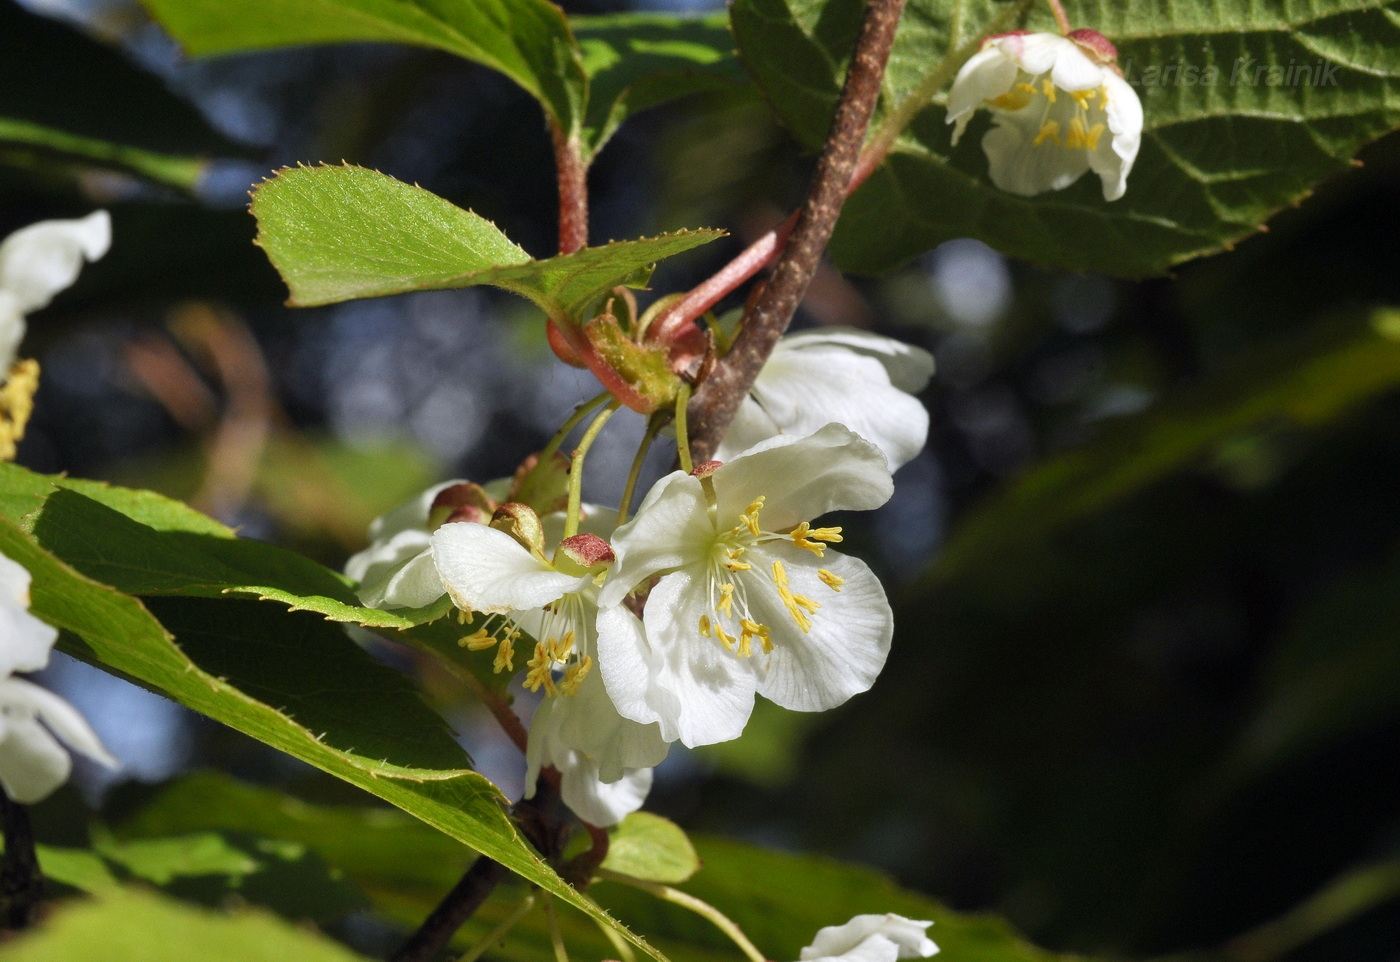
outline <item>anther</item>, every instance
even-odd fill
[[[1058,145],[1060,126],[1059,122],[1052,120],[1047,120],[1042,125],[1033,142],[1032,146],[1039,146],[1043,143],[1048,140]]]
[[[845,583],[845,579],[826,569],[818,569],[818,578],[831,589],[838,592]]]
[[[511,638],[502,639],[493,662],[493,671],[498,674],[504,671],[513,671],[513,647]]]

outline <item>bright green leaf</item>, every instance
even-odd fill
[[[669,820],[653,814],[639,811],[629,815],[611,831],[608,852],[601,868],[642,880],[672,884],[686,881],[700,869],[700,863],[694,847],[684,830]]]
[[[583,54],[583,67],[589,79],[589,97],[583,137],[591,153],[596,154],[626,118],[636,113],[696,92],[741,90],[748,82],[733,52],[733,40],[724,14],[696,17],[630,12],[570,19]]]
[[[330,620],[398,630],[438,618],[452,606],[447,599],[420,609],[382,610],[360,606],[348,579],[301,555],[266,543],[238,538],[227,528],[180,503],[155,494],[91,482],[37,475],[13,465],[0,465],[0,511],[32,532],[44,547],[86,575],[129,594],[210,597],[239,596],[277,601],[296,611],[313,611]]]
[[[14,118],[0,117],[0,144],[29,148],[45,158],[57,158],[129,172],[144,178],[188,192],[194,192],[209,162],[198,158],[167,155],[73,134]]]
[[[1400,312],[1382,311],[1365,324],[1350,322],[1327,325],[1304,343],[1288,345],[1256,360],[1250,367],[1205,384],[1143,414],[1106,425],[1101,439],[1041,462],[967,516],[942,553],[933,571],[934,578],[952,577],[978,563],[1016,556],[1024,543],[1041,543],[1068,525],[1120,501],[1156,481],[1201,460],[1234,437],[1280,421],[1306,426],[1323,424],[1357,404],[1400,384]]]
[[[308,613],[293,613],[259,602],[180,598],[158,599],[159,623],[138,601],[83,576],[52,557],[9,521],[0,519],[0,551],[32,573],[32,611],[64,632],[60,645],[68,652],[126,676],[189,707],[385,799],[454,838],[491,857],[607,925],[616,923],[576,892],[536,856],[507,817],[504,799],[494,785],[468,768],[468,759],[407,680],[370,660],[336,626]]]
[[[401,43],[442,49],[504,73],[539,100],[564,131],[576,134],[581,123],[585,81],[577,47],[561,10],[547,0],[249,0],[143,0],[161,25],[191,54],[199,56],[299,45],[362,41]]]
[[[723,235],[717,231],[691,231],[585,249],[574,254],[533,261],[487,221],[427,191],[359,167],[324,167],[285,169],[255,190],[252,209],[259,222],[259,242],[292,291],[291,304],[306,306],[419,290],[459,288],[486,284],[504,288],[530,299],[551,316],[580,318],[598,297],[620,284],[643,285],[653,262],[691,249]]]
[[[6,943],[0,953],[5,962],[180,962],[214,957],[242,962],[352,962],[362,958],[326,937],[257,911],[217,912],[196,908],[135,889],[62,906],[41,926]]]
[[[1400,104],[1391,91],[1400,69],[1400,3],[1334,0],[1290,8],[1234,2],[1201,6],[1160,4],[1152,11],[1099,0],[1066,3],[1073,25],[1101,30],[1117,44],[1125,73],[1142,97],[1146,120],[1143,144],[1124,199],[1104,203],[1097,178],[1088,174],[1069,189],[1025,199],[992,188],[980,143],[987,119],[976,120],[955,149],[942,106],[927,107],[907,130],[889,159],[850,200],[832,241],[832,255],[844,268],[879,273],[952,237],[973,236],[1008,254],[1056,266],[1133,276],[1161,273],[1175,263],[1224,248],[1248,236],[1275,212],[1304,198],[1320,181],[1346,169],[1359,148],[1400,125]],[[741,55],[780,117],[811,149],[824,139],[859,22],[860,0],[738,0],[731,9]],[[914,89],[950,49],[950,23],[958,24],[953,47],[975,40],[1010,5],[992,0],[910,0],[888,68],[885,109]],[[1046,7],[1034,6],[1027,27],[1053,30]],[[1270,86],[1268,68],[1314,67],[1309,75],[1279,73]]]

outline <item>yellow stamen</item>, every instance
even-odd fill
[[[752,653],[752,640],[755,638],[759,639],[766,653],[772,650],[772,644],[770,638],[770,628],[746,618],[740,621],[741,633],[738,653],[739,657],[750,657]]]
[[[560,690],[563,695],[577,695],[578,688],[593,666],[591,657],[585,655],[576,663],[568,668],[560,685]]]
[[[796,624],[805,633],[810,631],[812,624],[809,614],[814,612],[821,605],[804,596],[796,595],[791,591],[785,570],[781,562],[776,560],[773,563],[773,576],[781,599]]]
[[[470,612],[459,609],[456,613],[456,618],[459,624],[463,625],[467,624],[470,618]]]
[[[1056,121],[1052,120],[1047,120],[1042,125],[1039,131],[1033,141],[1033,146],[1039,146],[1047,140],[1059,145],[1059,138],[1060,124]]]
[[[33,399],[39,385],[40,367],[37,361],[32,359],[22,359],[15,362],[9,371],[0,371],[0,461],[8,461],[16,456],[18,442],[23,438],[34,407]]]
[[[844,584],[845,579],[826,569],[819,569],[818,576],[821,581],[834,591],[839,592]]]
[[[1093,151],[1097,150],[1098,143],[1100,138],[1106,129],[1104,123],[1097,123],[1088,129],[1084,137],[1086,150]]]
[[[533,655],[527,664],[529,669],[523,685],[528,689],[534,692],[543,686],[547,695],[554,695],[556,691],[552,676],[553,659],[548,643],[538,642],[535,647]]]
[[[1095,90],[1091,89],[1089,90],[1069,91],[1070,95],[1076,102],[1081,109],[1088,110],[1090,101],[1092,101],[1096,94]]]
[[[573,648],[575,643],[575,633],[572,629],[565,632],[564,636],[560,639],[554,640],[551,647],[551,653],[555,661],[563,661],[567,659]]]
[[[513,671],[513,647],[511,638],[507,637],[501,641],[493,663],[493,671],[498,674],[504,671]]]
[[[710,618],[706,615],[701,615],[699,621],[699,631],[702,637],[712,637],[711,624]]]
[[[1098,92],[1101,102],[1101,106],[1104,110],[1107,108],[1109,96],[1107,87],[1102,85],[1098,88]]]
[[[764,505],[766,499],[764,496],[760,496],[751,502],[743,516],[744,521],[751,535],[757,537],[762,533],[758,523],[759,515]]]
[[[1052,81],[1048,77],[1042,81],[1042,91],[1050,104],[1056,103],[1056,89]]]
[[[990,98],[985,101],[989,106],[1011,112],[1019,111],[1027,106],[1032,101],[1032,95],[1019,90],[1013,90],[994,98]]]
[[[498,644],[498,639],[491,635],[484,627],[471,634],[459,640],[458,645],[473,651],[478,651],[488,649]]]
[[[841,527],[829,527],[812,529],[808,522],[803,522],[790,532],[789,536],[795,545],[811,551],[819,557],[822,557],[826,546],[818,542],[839,542],[843,540]]]
[[[733,649],[737,639],[731,635],[729,635],[719,623],[715,623],[714,630],[717,637],[728,651]]]
[[[736,587],[731,583],[726,583],[719,586],[721,597],[719,601],[716,605],[716,611],[722,615],[729,616],[732,614],[733,596]]]
[[[1065,137],[1064,146],[1068,149],[1077,149],[1082,148],[1086,145],[1085,134],[1085,126],[1082,118],[1077,116],[1071,120],[1068,132]]]
[[[727,552],[727,556],[723,566],[732,572],[749,570],[753,567],[750,563],[739,560],[740,556],[743,552],[744,548],[737,548]]]

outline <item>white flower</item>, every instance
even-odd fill
[[[930,352],[892,339],[850,328],[830,327],[783,336],[778,342],[714,455],[720,461],[729,461],[760,442],[781,434],[808,435],[830,422],[840,423],[876,445],[886,456],[893,471],[917,455],[926,443],[929,421],[926,409],[912,394],[925,388],[934,370]]]
[[[430,517],[439,494],[468,482],[455,479],[433,486],[374,520],[369,527],[370,545],[350,558],[345,565],[345,574],[359,583],[358,596],[365,606],[380,608],[414,608],[426,606],[443,596],[444,591],[430,553]]]
[[[99,210],[81,219],[43,221],[20,229],[0,243],[0,382],[14,364],[16,352],[25,332],[24,316],[49,304],[53,296],[74,282],[85,260],[94,261],[103,256],[110,246],[111,231],[108,213]]]
[[[504,506],[501,511],[515,510],[516,530],[531,548],[504,531],[477,522],[444,523],[431,537],[432,555],[449,596],[461,610],[498,616],[463,642],[473,650],[496,649],[496,670],[514,670],[515,643],[524,632],[536,639],[525,679],[525,687],[547,694],[531,726],[527,755],[529,767],[526,798],[532,796],[539,769],[548,764],[560,770],[563,799],[581,818],[598,825],[612,824],[641,804],[651,783],[648,769],[665,758],[668,747],[657,726],[621,718],[596,672],[598,571],[613,559],[611,550],[598,534],[584,533],[563,540],[550,563],[542,553],[556,519],[537,520],[524,506]],[[595,508],[590,515],[603,531],[611,528],[615,513]],[[641,623],[629,612],[618,630],[641,634]]]
[[[71,771],[71,759],[59,741],[106,766],[115,768],[119,763],[105,749],[89,725],[77,711],[62,698],[28,681],[12,677],[0,679],[0,784],[13,800],[27,804],[42,800],[66,781]]]
[[[30,682],[10,676],[13,671],[35,671],[46,665],[58,632],[28,612],[30,572],[12,560],[0,554],[0,785],[14,801],[29,804],[45,798],[66,780],[71,770],[71,758],[58,741],[112,768],[118,765],[80,714],[63,699]]]
[[[898,959],[924,958],[937,954],[938,948],[924,933],[932,922],[911,920],[892,913],[882,915],[870,914],[856,916],[844,925],[825,927],[819,930],[812,944],[801,950],[800,962],[823,962],[839,959],[849,962],[894,962]]]
[[[1095,31],[1079,30],[1067,35],[1019,32],[990,37],[957,75],[948,96],[947,122],[956,124],[952,142],[955,146],[976,109],[985,105],[992,111],[994,126],[982,139],[992,181],[998,188],[1024,197],[1067,187],[1091,168],[1101,179],[1105,201],[1120,199],[1140,146],[1144,115],[1138,96],[1113,65],[1117,53],[1108,41]]]
[[[653,726],[643,726],[620,717],[610,701],[599,675],[595,672],[585,676],[573,697],[546,697],[531,722],[527,751],[526,798],[533,797],[540,769],[551,765],[560,772],[560,791],[563,802],[583,820],[597,826],[612,826],[643,805],[652,783],[651,765],[657,764],[666,753],[666,743],[660,740]],[[623,767],[623,758],[641,760],[637,767]],[[599,758],[609,767],[601,768]]]
[[[863,562],[828,551],[827,544],[841,541],[840,528],[811,528],[809,521],[835,509],[874,509],[891,497],[892,482],[884,454],[840,424],[830,424],[808,437],[780,436],[719,467],[703,479],[678,471],[659,481],[648,494],[634,520],[617,530],[612,543],[618,559],[599,597],[599,666],[609,694],[624,718],[660,724],[662,737],[694,746],[734,739],[743,731],[757,692],[789,710],[826,711],[871,686],[887,659],[893,617],[880,582]],[[644,608],[645,633],[629,630],[625,595],[659,575]]]

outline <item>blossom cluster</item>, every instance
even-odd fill
[[[781,340],[712,461],[662,477],[644,497],[634,517],[620,525],[614,510],[583,504],[574,520],[547,504],[539,512],[519,502],[521,477],[478,485],[458,480],[438,485],[374,522],[370,546],[347,563],[366,605],[419,609],[447,595],[469,624],[462,646],[492,653],[496,672],[523,672],[524,687],[544,694],[529,731],[527,793],[545,766],[559,771],[563,800],[584,821],[607,826],[640,806],[651,785],[651,771],[675,741],[694,748],[739,737],[759,695],[793,711],[825,711],[870,688],[885,663],[892,634],[892,614],[879,580],[864,562],[836,551],[843,532],[818,520],[834,510],[873,510],[892,496],[892,471],[919,453],[927,436],[928,413],[913,395],[932,374],[932,357],[923,350],[855,329],[827,329],[791,335]]]

